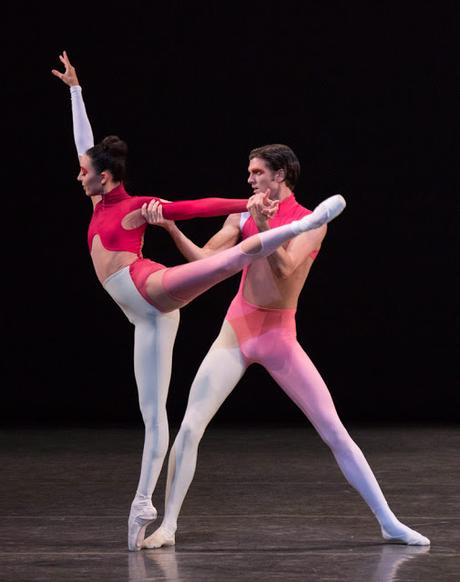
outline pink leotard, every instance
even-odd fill
[[[218,336],[200,365],[191,387],[185,414],[169,456],[166,492],[167,501],[162,524],[145,542],[145,547],[155,548],[174,544],[179,513],[195,472],[199,444],[208,424],[252,363],[261,364],[277,383],[308,418],[321,437],[329,446],[344,476],[367,503],[379,522],[384,538],[412,545],[426,545],[430,543],[428,539],[401,523],[392,512],[362,452],[349,435],[339,418],[330,393],[322,377],[296,339],[295,308],[266,308],[251,303],[244,298],[245,280],[252,285],[246,291],[251,300],[270,305],[281,305],[270,301],[270,264],[261,262],[276,250],[280,244],[286,243],[299,228],[291,221],[304,215],[302,225],[311,224],[311,229],[319,228],[313,217],[305,216],[311,213],[297,204],[294,197],[288,197],[281,202],[277,216],[269,222],[271,226],[277,226],[248,239],[257,229],[252,219],[243,213],[240,225],[245,241],[203,260],[214,260],[247,244],[253,238],[258,239],[264,253],[252,262],[246,261],[240,288],[229,309],[224,323]],[[278,288],[281,294],[285,290],[290,295],[282,305],[290,305],[296,290],[305,282],[311,262],[318,252],[313,252],[297,273],[293,271],[292,287],[280,284]],[[282,237],[280,232],[290,230],[291,236]],[[186,266],[201,263],[197,261]]]
[[[241,352],[248,364],[257,362],[268,367],[277,367],[286,356],[286,347],[290,345],[291,341],[296,341],[295,308],[289,309],[279,309],[267,308],[252,304],[244,298],[244,287],[250,265],[243,269],[240,285],[237,294],[230,305],[225,318],[236,334]],[[293,194],[281,202],[276,215],[269,221],[272,228],[297,220],[313,212],[298,204]],[[242,238],[245,239],[259,232],[254,220],[249,213],[243,213],[240,225]],[[315,250],[309,255],[314,259],[319,251]],[[280,358],[280,362],[274,361]]]

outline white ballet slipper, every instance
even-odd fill
[[[165,546],[175,546],[175,535],[164,528],[160,526],[157,530],[144,540],[142,547],[147,549],[151,549],[158,548]]]

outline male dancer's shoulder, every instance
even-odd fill
[[[290,205],[289,210],[289,214],[292,218],[296,220],[302,218],[302,217],[312,213],[312,210],[309,209],[300,204],[294,196],[293,195],[293,199]]]

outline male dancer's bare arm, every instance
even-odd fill
[[[142,215],[149,224],[162,227],[166,229],[172,238],[178,249],[181,253],[188,261],[192,261],[204,258],[234,246],[240,240],[240,213],[235,213],[228,216],[221,229],[202,247],[195,244],[178,228],[174,221],[165,219],[162,210],[162,205],[157,201],[152,200],[149,204],[144,204],[141,209]],[[256,199],[258,203],[257,206],[259,214],[268,218],[272,217],[276,212],[279,204],[259,195],[254,195],[249,200]]]
[[[173,240],[181,254],[189,261],[193,261],[204,258],[233,246],[237,243],[240,235],[239,228],[239,224],[240,214],[232,214],[228,216],[220,230],[202,247],[198,246],[192,241],[179,229],[174,221],[164,219],[161,204],[157,202],[153,202],[142,207],[142,214],[149,224],[162,227],[167,231]]]

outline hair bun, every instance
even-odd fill
[[[127,144],[117,136],[111,135],[104,138],[101,143],[102,148],[113,156],[118,156],[125,157],[127,154]]]

